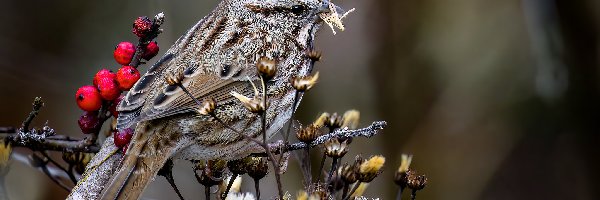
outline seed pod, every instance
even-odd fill
[[[361,163],[357,174],[357,180],[361,181],[362,182],[371,182],[377,175],[381,173],[381,171],[382,167],[385,162],[385,158],[382,156],[372,156],[371,158]]]
[[[299,77],[294,77],[291,79],[291,83],[294,89],[295,89],[300,92],[304,92],[309,90],[310,89],[315,85],[317,81],[319,76],[319,72],[318,72],[314,74],[316,75],[311,76]]]
[[[275,75],[277,71],[277,69],[276,62],[273,60],[265,57],[261,57],[257,62],[256,66],[259,74],[265,81],[267,81],[273,78]]]
[[[320,132],[317,127],[313,125],[309,125],[309,126],[302,128],[301,129],[297,131],[296,135],[299,140],[304,143],[309,144],[315,140],[315,139],[321,135]]]
[[[249,163],[248,161],[247,171],[248,175],[254,179],[257,180],[261,179],[268,174],[268,166],[267,159],[263,157],[251,157],[251,161]]]
[[[340,158],[344,156],[348,151],[348,145],[347,140],[340,141],[338,138],[330,138],[325,144],[325,155],[326,155],[333,158]]]

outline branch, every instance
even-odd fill
[[[67,140],[59,138],[55,138],[48,136],[44,133],[40,134],[34,134],[30,131],[31,132],[24,132],[20,130],[15,133],[0,133],[0,139],[10,142],[13,147],[26,147],[35,150],[44,151],[42,150],[59,151],[78,152],[91,153],[95,153],[99,151],[99,147],[94,144],[89,144],[91,139],[85,138],[81,140]]]
[[[387,123],[384,121],[375,121],[369,126],[364,128],[353,130],[349,130],[346,128],[337,130],[331,133],[320,136],[310,144],[310,148],[324,143],[328,140],[332,138],[338,138],[342,137],[349,138],[359,137],[360,136],[369,138],[377,134],[386,127]],[[281,148],[272,148],[272,153],[279,154],[281,149],[283,149],[284,153],[287,152],[306,148],[308,144],[301,142],[287,145]],[[258,156],[268,156],[263,152],[261,153],[255,153],[251,155]],[[279,143],[275,145],[283,145],[283,143]]]
[[[46,124],[41,130],[29,129],[29,126],[33,120],[38,114],[44,104],[40,96],[34,99],[32,110],[27,117],[22,123],[22,127],[15,131],[14,128],[8,127],[4,127],[0,128],[0,139],[10,143],[13,147],[26,147],[32,150],[45,151],[43,150],[77,152],[94,153],[99,151],[99,148],[96,144],[96,140],[98,133],[93,134],[81,140],[73,140],[66,136],[56,135],[55,131]],[[107,109],[103,108],[100,118],[101,122],[99,126],[108,118],[103,113],[107,113]]]

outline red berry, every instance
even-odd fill
[[[114,132],[113,136],[114,138],[114,143],[116,147],[121,148],[125,147],[130,141],[133,135],[133,130],[130,128],[126,128],[128,129],[123,129],[117,132]]]
[[[118,113],[117,108],[117,107],[124,97],[124,95],[122,95],[120,96],[114,100],[113,100],[112,104],[109,109],[114,118],[118,118],[119,111]]]
[[[89,112],[85,111],[80,117],[78,121],[79,126],[84,134],[89,134],[97,132],[99,130],[98,123],[99,125],[98,112],[96,111]]]
[[[159,51],[159,47],[157,43],[158,42],[153,41],[149,43],[148,44],[144,53],[142,56],[143,59],[148,60],[152,59],[153,57],[157,55]]]
[[[93,82],[94,86],[98,86],[97,81],[98,83],[98,80],[105,77],[112,78],[116,78],[116,74],[111,71],[112,70],[105,69],[101,69],[101,70],[97,72],[93,79]]]
[[[119,64],[124,65],[128,65],[131,61],[135,53],[135,47],[132,43],[128,42],[120,42],[116,47],[113,54],[115,59]]]
[[[139,17],[134,21],[133,26],[132,32],[139,37],[145,37],[151,31],[152,27],[152,22],[148,17],[144,16],[140,17]]]
[[[115,79],[107,77],[105,77],[98,80],[98,91],[99,91],[102,98],[102,99],[110,101],[116,99],[121,93],[121,92]]]
[[[118,70],[116,77],[119,87],[121,90],[126,91],[130,89],[140,78],[140,74],[138,70],[136,68],[129,66],[124,66]]]
[[[85,86],[83,86],[78,89],[76,93],[76,100],[77,104],[82,110],[87,111],[98,111],[100,108],[102,104],[102,99],[100,93],[96,87],[89,85]]]

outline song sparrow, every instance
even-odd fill
[[[259,116],[248,111],[230,92],[234,91],[246,96],[254,96],[254,91],[249,81],[258,81],[255,63],[261,58],[271,59],[277,63],[278,71],[275,77],[266,83],[266,92],[269,97],[268,108],[266,112],[267,130],[267,139],[272,136],[288,121],[293,110],[294,90],[288,81],[294,76],[305,76],[311,73],[314,63],[306,54],[313,50],[314,34],[324,21],[343,30],[338,12],[340,9],[327,0],[223,0],[212,12],[197,23],[170,48],[166,53],[134,86],[119,105],[118,129],[135,127],[135,133],[120,167],[110,183],[103,191],[103,199],[137,199],[168,158],[195,160],[202,160],[219,158],[227,160],[239,158],[248,155],[257,149],[255,144],[227,128],[210,117],[200,116],[194,111],[199,107],[192,98],[184,93],[181,87],[167,83],[166,76],[178,74],[182,85],[197,99],[215,99],[217,103],[216,116],[228,125],[254,138],[261,138],[261,121]]]

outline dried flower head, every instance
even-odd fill
[[[204,115],[204,116],[213,114],[216,108],[216,101],[212,98],[208,98],[203,101],[202,105],[197,111],[200,115]]]
[[[222,182],[224,177],[223,174],[226,165],[226,161],[218,159],[214,160],[210,160],[207,162],[197,162],[194,168],[195,175],[198,182],[206,187],[210,187],[214,185],[218,185],[221,181]]]
[[[326,121],[328,121],[330,117],[330,114],[326,112],[322,113],[313,123],[313,125],[320,128],[324,126],[325,126]]]
[[[396,184],[403,188],[405,188],[407,185],[408,184],[407,173],[409,170],[412,158],[412,155],[404,154],[402,154],[401,157],[401,163],[398,169],[395,174],[394,181]]]
[[[227,162],[227,166],[229,170],[230,171],[235,174],[241,175],[247,173],[247,170],[248,166],[252,161],[252,157],[243,157],[245,158],[235,160],[231,160]]]
[[[327,121],[325,121],[325,126],[330,127],[328,128],[333,129],[340,128],[341,127],[344,120],[341,116],[336,113],[332,113]]]
[[[6,168],[8,165],[11,153],[12,153],[12,147],[10,143],[3,140],[0,140],[0,171]]]
[[[330,157],[335,158],[340,158],[344,156],[348,151],[348,145],[347,140],[343,140],[341,141],[337,138],[330,138],[325,144],[325,154]]]
[[[268,174],[268,166],[267,159],[263,157],[251,157],[251,159],[247,166],[247,172],[249,176],[256,180],[262,179],[262,178]]]
[[[165,79],[166,83],[171,86],[179,86],[181,85],[184,78],[184,75],[182,71],[176,71],[178,72],[174,72],[166,76]]]
[[[362,182],[370,182],[380,173],[384,163],[385,163],[385,158],[382,156],[372,156],[372,157],[360,164],[359,170],[357,174],[357,179]]]
[[[419,190],[423,189],[426,185],[427,183],[427,179],[425,175],[418,175],[418,173],[417,172],[413,170],[409,170],[407,173],[407,186],[413,190]]]
[[[358,127],[360,116],[360,112],[357,110],[349,110],[344,113],[341,125],[341,127],[347,127],[350,129],[355,129]]]
[[[409,169],[412,159],[412,155],[404,154],[402,154],[401,157],[401,163],[398,169],[398,172],[407,172]]]
[[[304,92],[310,89],[315,85],[317,81],[319,76],[319,72],[318,72],[311,76],[299,77],[293,77],[291,80],[291,81],[293,88],[300,92]]]
[[[313,125],[310,125],[303,128],[300,128],[296,133],[297,138],[302,142],[309,144],[321,135],[320,131],[319,131],[318,127],[317,127]]]
[[[355,166],[347,163],[346,163],[342,165],[339,170],[339,174],[341,175],[341,179],[347,184],[351,184],[356,182],[357,181],[356,177],[356,173]]]
[[[255,113],[259,113],[264,112],[268,104],[266,106],[263,102],[262,98],[257,96],[253,97],[255,98],[250,98],[238,93],[232,90],[231,95],[232,95],[242,102],[243,105],[251,112]]]
[[[312,60],[313,62],[317,62],[321,60],[322,56],[322,55],[320,51],[312,50],[307,53],[308,58]]]
[[[276,61],[272,59],[270,59],[266,57],[261,57],[257,62],[256,66],[259,74],[265,81],[267,81],[273,78],[275,75],[277,71]]]

